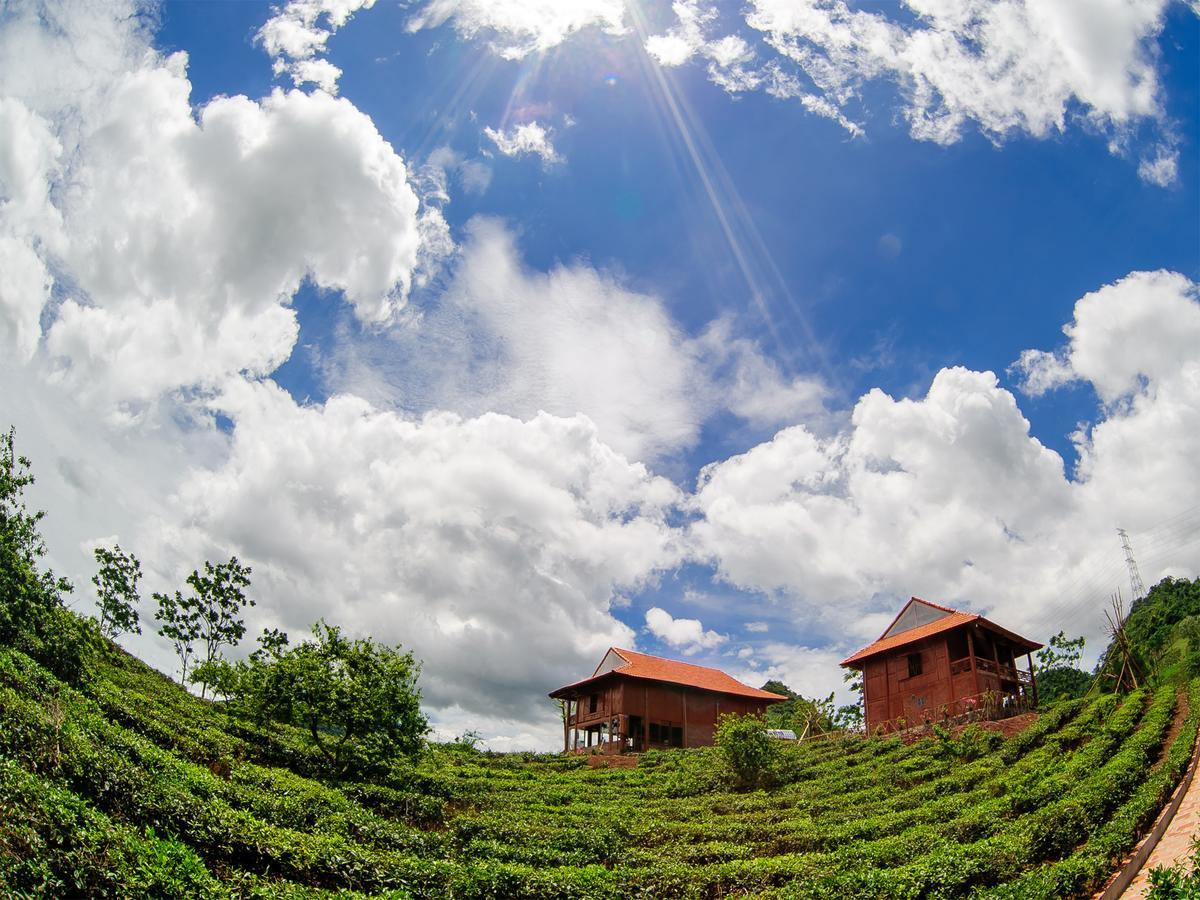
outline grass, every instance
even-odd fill
[[[86,689],[71,689],[17,651],[0,649],[0,888],[6,896],[303,897],[710,897],[748,895],[786,897],[1054,897],[1086,894],[1105,877],[1153,818],[1185,767],[1200,719],[1200,681],[1191,684],[1187,719],[1168,746],[1178,696],[1173,688],[1063,703],[1043,713],[1029,729],[1006,741],[984,734],[973,742],[850,737],[782,748],[767,788],[739,792],[715,749],[647,753],[635,769],[590,769],[580,760],[547,755],[490,755],[459,747],[437,747],[370,784],[329,780],[301,735],[286,727],[264,727],[228,716],[219,706],[199,700],[129,656],[113,651]]]

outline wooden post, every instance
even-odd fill
[[[688,743],[688,716],[687,703],[688,691],[686,687],[683,690],[683,735],[682,746],[687,749]]]
[[[650,726],[648,712],[648,686],[644,686],[643,701],[643,715],[642,719],[643,737],[642,745],[644,749],[650,749],[649,744],[649,728]]]
[[[1039,703],[1038,691],[1034,666],[1032,659],[1032,652],[1026,654],[1029,667],[1034,707],[1037,707]]]

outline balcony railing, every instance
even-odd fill
[[[995,661],[975,656],[974,663],[978,671],[996,675],[1003,680],[1015,681],[1024,684],[1030,684],[1032,680],[1030,673],[1010,665],[1001,664],[997,665]],[[972,664],[972,657],[967,657],[962,659],[950,661],[950,671],[952,675],[964,673],[971,670]]]

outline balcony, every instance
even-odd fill
[[[972,662],[978,671],[994,675],[1003,680],[1012,681],[1022,684],[1032,684],[1032,677],[1030,673],[1010,665],[998,664],[993,660],[976,657],[967,657],[962,659],[950,661],[950,675],[955,675],[967,672],[972,669]]]

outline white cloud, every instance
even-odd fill
[[[726,642],[727,637],[712,630],[705,630],[699,619],[674,618],[664,608],[652,607],[645,612],[645,622],[647,630],[662,641],[688,655],[704,650],[717,647]]]
[[[1154,156],[1145,158],[1140,161],[1138,169],[1139,177],[1148,182],[1164,188],[1170,187],[1177,182],[1179,151],[1170,146],[1160,146],[1155,149]]]
[[[438,27],[450,20],[458,33],[467,38],[488,34],[495,52],[507,59],[520,59],[532,53],[550,50],[581,30],[596,26],[613,35],[625,32],[623,0],[474,0],[429,0],[408,22],[409,31]]]
[[[907,0],[917,20],[908,26],[882,13],[852,9],[842,0],[753,0],[746,19],[780,55],[794,62],[829,100],[841,107],[858,93],[863,82],[880,78],[895,79],[905,91],[904,114],[915,138],[946,144],[958,140],[968,120],[998,141],[1017,131],[1040,137],[1065,128],[1071,103],[1079,103],[1091,124],[1119,135],[1138,122],[1162,116],[1151,42],[1161,28],[1166,0],[1107,0],[1101,3],[1029,3],[1024,0]]]
[[[1168,385],[1196,357],[1200,342],[1200,312],[1196,284],[1177,272],[1136,272],[1084,296],[1076,303],[1074,321],[1063,328],[1069,344],[1057,353],[1025,350],[1013,369],[1024,377],[1023,388],[1034,397],[1058,385],[1077,380],[1088,381],[1107,405]]]
[[[756,621],[746,622],[744,627],[746,631],[753,633],[765,633],[769,631],[769,624],[766,622]]]
[[[289,357],[297,326],[287,303],[304,279],[343,293],[362,321],[385,322],[402,306],[420,267],[442,249],[436,209],[421,215],[402,160],[354,105],[323,93],[277,92],[258,102],[239,96],[217,98],[197,110],[190,105],[185,54],[162,57],[152,50],[132,13],[114,23],[86,3],[16,6],[0,38],[7,49],[17,34],[16,64],[0,55],[0,116],[12,129],[0,129],[0,182],[8,198],[0,212],[0,251],[14,276],[0,292],[0,325],[26,359],[37,347],[54,277],[61,301],[50,315],[44,345],[62,364],[61,376],[103,403],[145,405],[164,391],[197,386],[211,389],[232,372],[263,376]]]
[[[839,654],[823,648],[800,646],[778,642],[768,642],[751,649],[750,653],[738,654],[743,666],[731,669],[730,673],[744,683],[758,688],[769,680],[780,681],[793,691],[809,698],[823,698],[833,693],[838,704],[852,703],[855,698],[842,680]]]
[[[1177,273],[1134,273],[1079,300],[1067,348],[1050,357],[1025,354],[1022,364],[1041,390],[1072,378],[1090,382],[1105,404],[1099,422],[1076,435],[1080,460],[1073,480],[1068,480],[1061,458],[1034,439],[1013,398],[992,375],[958,368],[939,371],[924,399],[898,401],[874,389],[859,400],[846,431],[820,439],[801,426],[784,429],[770,441],[703,470],[692,502],[701,518],[690,527],[696,552],[713,560],[724,580],[788,599],[800,623],[838,636],[845,647],[875,638],[880,614],[911,593],[996,613],[1013,627],[1040,636],[1065,627],[1098,636],[1101,616],[1089,603],[1100,603],[1125,579],[1113,529],[1148,530],[1174,513],[1200,503],[1200,314],[1196,285]],[[1162,576],[1200,569],[1200,550],[1193,543],[1176,546],[1177,553],[1147,556],[1142,570],[1148,584]]]
[[[996,143],[1018,132],[1040,138],[1065,130],[1076,106],[1089,127],[1108,134],[1113,152],[1124,153],[1136,128],[1143,123],[1160,132],[1160,146],[1138,166],[1141,178],[1164,187],[1175,183],[1178,153],[1162,107],[1154,41],[1162,26],[1168,0],[1039,3],[1017,0],[906,0],[904,10],[858,9],[842,0],[751,0],[743,22],[762,37],[762,45],[753,45],[738,33],[712,37],[718,22],[717,6],[707,0],[675,0],[675,24],[646,41],[646,51],[664,67],[703,58],[711,81],[730,93],[761,89],[775,97],[798,99],[809,112],[832,119],[856,137],[863,129],[845,114],[869,81],[890,80],[902,90],[902,111],[914,138],[948,144],[958,141],[968,123],[973,123]]]
[[[765,428],[800,422],[820,428],[827,417],[825,407],[829,397],[828,388],[820,379],[810,375],[787,376],[774,361],[765,355],[757,343],[735,334],[733,324],[728,318],[715,320],[696,341],[696,348],[703,361],[703,368],[721,399],[721,405],[755,427]]]
[[[328,39],[358,11],[372,8],[376,0],[290,0],[269,19],[258,32],[257,38],[272,59],[275,75],[289,74],[295,86],[311,82],[330,94],[336,93],[341,70],[328,61],[316,58],[326,51]]]
[[[326,362],[331,387],[370,398],[377,405],[419,410],[442,408],[473,416],[491,410],[527,418],[542,410],[567,418],[581,412],[595,422],[604,441],[633,459],[654,460],[697,441],[702,423],[717,410],[728,409],[757,427],[775,426],[785,421],[823,422],[826,391],[820,382],[807,376],[789,377],[765,357],[757,344],[736,335],[731,321],[719,320],[697,338],[689,338],[671,318],[660,298],[631,289],[617,276],[578,262],[543,273],[525,268],[511,233],[495,220],[473,219],[447,289],[435,302],[384,334],[343,344],[336,356]]]
[[[540,415],[526,422],[490,413],[470,420],[441,412],[415,420],[375,410],[359,398],[337,397],[318,407],[300,407],[274,385],[235,383],[217,404],[237,424],[227,461],[188,476],[165,520],[152,524],[153,556],[188,566],[187,560],[223,557],[234,551],[253,566],[257,615],[296,630],[322,616],[380,640],[404,642],[424,661],[422,685],[431,708],[458,706],[479,713],[535,722],[545,714],[538,697],[573,678],[612,644],[629,644],[634,635],[609,612],[620,589],[634,589],[681,558],[676,536],[665,517],[679,496],[673,485],[619,456],[599,441],[588,420]]]
[[[512,157],[530,154],[540,157],[544,164],[549,165],[563,161],[556,152],[552,142],[552,132],[534,120],[514,127],[506,132],[487,127],[484,128],[484,133],[503,155]]]

